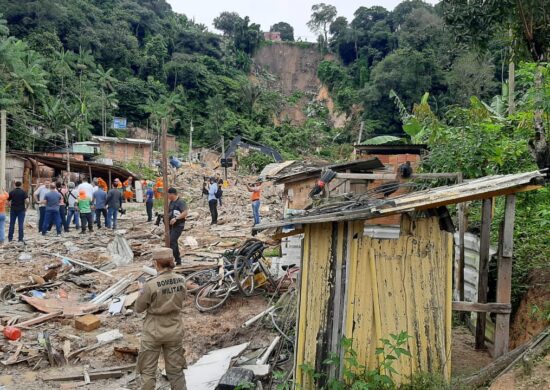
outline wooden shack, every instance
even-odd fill
[[[511,272],[515,193],[537,189],[546,174],[536,171],[521,174],[486,177],[468,182],[425,190],[396,197],[388,204],[361,202],[355,208],[327,213],[313,209],[306,215],[277,222],[265,222],[255,227],[255,231],[292,225],[304,233],[304,241],[299,288],[297,330],[295,354],[296,384],[299,389],[315,389],[331,378],[342,376],[342,367],[333,367],[329,371],[323,362],[334,353],[343,360],[342,336],[352,339],[358,362],[372,369],[377,365],[376,348],[381,347],[380,339],[405,331],[410,337],[406,346],[411,355],[398,360],[393,367],[401,374],[393,379],[400,383],[416,372],[439,373],[449,380],[451,373],[451,334],[452,310],[474,312],[479,312],[476,339],[484,344],[484,321],[486,313],[496,313],[496,330],[494,336],[494,356],[500,356],[508,351],[511,287]],[[452,302],[453,249],[452,227],[445,206],[468,201],[481,200],[483,205],[483,218],[479,291],[487,291],[487,276],[489,256],[490,208],[492,199],[497,196],[506,196],[506,208],[500,241],[498,264],[497,303],[487,303],[487,295],[480,294],[477,302]],[[363,234],[366,221],[374,217],[400,215],[400,233],[398,238],[376,239]],[[306,364],[329,375],[316,383],[302,367]]]

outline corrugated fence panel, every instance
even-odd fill
[[[440,231],[437,218],[403,221],[403,230],[399,239],[373,239],[365,236],[360,242],[355,264],[350,265],[357,270],[355,278],[362,279],[362,284],[356,283],[354,297],[350,299],[348,309],[356,312],[352,317],[349,312],[347,317],[355,320],[352,335],[356,347],[360,355],[360,361],[368,362],[371,367],[375,360],[373,356],[378,339],[405,331],[411,336],[407,346],[412,355],[411,359],[404,357],[394,364],[400,374],[406,377],[418,371],[437,372],[446,375],[450,368],[450,358],[448,354],[447,337],[451,324],[447,324],[446,313],[451,308],[446,303],[447,279],[452,263],[448,246],[452,244],[452,235],[446,232]],[[372,298],[372,284],[365,282],[371,280],[368,267],[369,259],[368,248],[373,248],[375,256],[376,276],[378,300]],[[380,307],[380,317],[382,334],[374,338],[373,306],[377,301]],[[367,320],[364,324],[357,326],[360,319]],[[367,358],[362,358],[365,353],[372,355]]]
[[[376,239],[363,235],[363,222],[354,222],[347,225],[348,234],[343,234],[343,224],[328,224],[308,225],[305,230],[297,348],[297,380],[302,389],[315,389],[311,380],[299,367],[306,362],[318,372],[328,372],[321,362],[332,352],[339,353],[334,343],[338,321],[342,321],[341,334],[352,339],[359,363],[374,369],[380,357],[376,355],[376,348],[381,346],[380,338],[392,339],[390,335],[405,331],[411,336],[406,345],[412,357],[403,356],[393,366],[401,375],[394,378],[397,382],[405,381],[411,375],[418,371],[439,373],[450,379],[451,286],[453,241],[452,234],[440,230],[438,218],[424,218],[413,220],[403,217],[399,239]],[[338,283],[338,267],[345,267],[346,274],[345,283]],[[341,309],[336,303],[343,293],[345,298]]]
[[[321,351],[328,318],[328,304],[330,299],[331,287],[327,282],[330,277],[330,268],[332,239],[332,223],[314,225],[307,225],[306,230],[302,268],[303,272],[300,290],[299,325],[297,365],[297,383],[302,383],[304,388],[313,388],[309,377],[302,374],[301,365],[307,363],[319,370],[323,369],[322,362],[316,357]]]

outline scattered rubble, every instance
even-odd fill
[[[95,389],[108,384],[120,388],[137,388],[135,360],[139,350],[140,334],[144,315],[135,313],[131,308],[139,293],[137,279],[143,276],[150,278],[156,274],[151,261],[151,249],[163,245],[163,226],[147,223],[144,204],[124,204],[127,213],[119,217],[119,230],[98,229],[85,236],[74,230],[59,237],[39,235],[36,228],[37,216],[33,210],[27,214],[25,243],[8,243],[0,247],[0,331],[17,328],[21,335],[13,340],[0,336],[0,388],[21,389],[77,388],[91,383]],[[189,389],[215,388],[191,385],[204,380],[203,375],[195,375],[196,370],[216,373],[218,381],[234,362],[236,357],[241,356],[239,363],[257,379],[269,376],[270,366],[264,363],[275,347],[269,348],[276,336],[272,328],[261,326],[262,318],[269,319],[268,302],[263,296],[241,297],[236,293],[221,310],[202,315],[193,306],[191,297],[183,313],[186,329],[184,341],[190,366],[186,371]],[[213,268],[225,250],[237,247],[251,236],[252,221],[249,196],[244,184],[253,180],[230,172],[230,186],[224,189],[223,206],[219,208],[220,225],[211,227],[207,202],[201,191],[203,176],[213,175],[209,169],[194,166],[181,169],[175,180],[175,185],[187,202],[191,211],[180,241],[184,264],[176,268],[176,272],[186,275],[196,271]],[[280,197],[276,189],[267,183],[262,191],[263,210],[272,219],[281,218]],[[258,318],[245,329],[241,326],[252,317]],[[206,360],[216,367],[208,369],[202,364]]]

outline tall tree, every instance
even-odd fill
[[[335,6],[328,4],[322,3],[314,4],[311,9],[312,13],[311,17],[307,24],[308,27],[314,32],[319,34],[323,33],[325,48],[328,43],[328,39],[329,25],[333,22],[337,15],[337,10]]]
[[[275,24],[270,28],[271,33],[272,32],[280,32],[281,34],[281,39],[284,41],[294,41],[294,31],[293,27],[289,24],[285,22],[280,22]]]

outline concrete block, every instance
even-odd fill
[[[82,317],[77,318],[76,317],[74,326],[77,329],[89,332],[90,331],[94,330],[100,327],[101,323],[99,318],[94,315],[90,314],[89,314]]]

